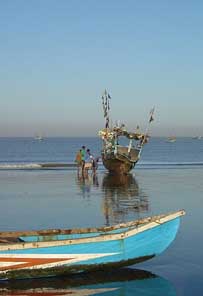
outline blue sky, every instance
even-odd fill
[[[139,124],[144,130],[151,107],[156,106],[155,120],[152,127],[152,135],[178,135],[187,136],[199,134],[203,135],[203,85],[202,81],[203,73],[203,1],[173,0],[169,1],[159,0],[149,1],[93,0],[42,0],[10,0],[0,2],[0,113],[0,136],[32,136],[37,133],[42,133],[47,136],[96,136],[98,131],[103,125],[102,109],[100,97],[106,87],[112,97],[112,119],[124,121],[131,130]]]

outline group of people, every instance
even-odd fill
[[[82,148],[77,152],[75,160],[76,163],[78,168],[78,172],[81,168],[83,174],[84,172],[88,173],[88,170],[92,170],[95,174],[98,166],[99,157],[96,158],[91,154],[90,149],[86,149],[85,145],[84,147],[83,145]]]

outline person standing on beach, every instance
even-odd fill
[[[84,146],[82,146],[81,153],[81,162],[82,172],[84,172],[85,162],[86,151],[86,147]]]
[[[87,173],[88,173],[88,170],[91,169],[92,169],[93,156],[91,155],[90,150],[91,149],[87,149],[85,157],[85,167],[84,167]]]
[[[78,169],[78,174],[79,172],[79,170],[82,164],[81,149],[77,152],[75,159],[76,164]]]

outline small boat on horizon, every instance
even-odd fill
[[[147,128],[145,133],[141,133],[138,125],[134,132],[130,132],[126,129],[125,125],[117,122],[114,126],[110,126],[110,95],[105,91],[102,97],[102,102],[104,114],[105,122],[105,128],[99,131],[99,135],[102,139],[102,159],[104,167],[111,173],[118,174],[125,174],[132,170],[140,158],[143,147],[149,140],[148,129],[149,131],[149,125],[153,120],[154,107],[150,113],[150,117]],[[122,145],[118,144],[121,137],[123,137],[129,141],[127,146]]]
[[[202,138],[202,136],[194,136],[193,139],[201,140]]]
[[[34,138],[35,140],[40,141],[44,140],[44,137],[40,135],[36,135]]]
[[[0,279],[19,279],[43,277],[72,274],[80,272],[95,270],[112,269],[142,262],[152,258],[162,253],[171,243],[175,239],[180,223],[180,217],[185,214],[184,209],[176,212],[154,216],[116,225],[97,228],[67,229],[48,229],[37,231],[14,231],[0,232]]]
[[[170,143],[176,142],[176,137],[174,136],[169,137],[167,138],[167,142],[172,142]]]

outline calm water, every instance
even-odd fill
[[[140,280],[139,272],[129,273],[116,278],[110,275],[106,278],[101,278],[99,284],[86,280],[82,282],[80,287],[74,287],[78,281],[69,283],[67,279],[51,281],[34,281],[24,284],[17,284],[14,289],[33,287],[43,289],[44,295],[52,290],[52,295],[62,292],[67,294],[72,290],[73,295],[196,295],[203,295],[203,227],[201,222],[203,199],[203,140],[197,140],[186,138],[177,139],[176,143],[169,143],[162,139],[151,139],[150,143],[144,149],[141,161],[129,175],[118,178],[108,175],[101,164],[96,177],[78,178],[76,170],[72,169],[62,169],[42,170],[34,168],[33,164],[49,162],[73,162],[76,150],[84,143],[97,157],[100,152],[100,140],[93,138],[73,139],[58,138],[46,139],[40,142],[27,138],[20,138],[12,139],[0,138],[0,230],[23,230],[47,228],[65,228],[107,225],[155,214],[163,213],[184,208],[187,214],[182,218],[180,227],[177,237],[170,247],[160,256],[133,267],[146,271],[145,276]],[[9,288],[5,283],[0,285],[5,288]],[[5,290],[6,295],[11,295],[9,291]],[[24,295],[20,291],[17,295]],[[25,167],[29,164],[30,168]]]

